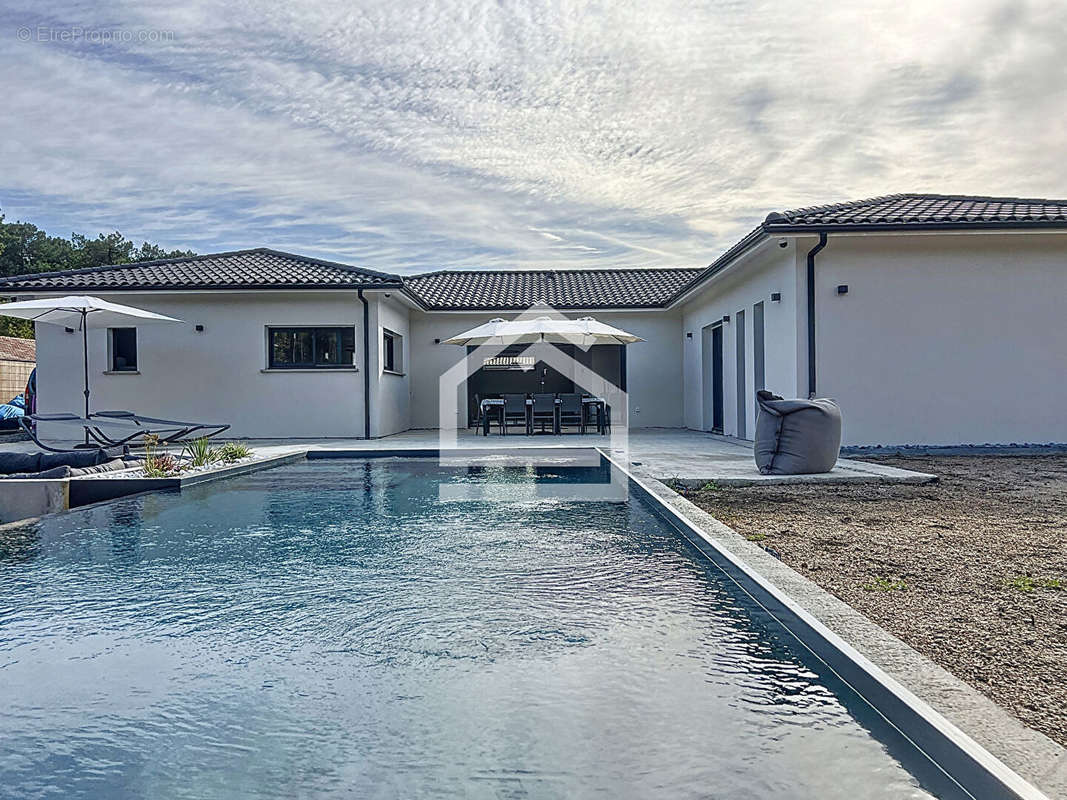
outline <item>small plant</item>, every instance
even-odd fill
[[[246,445],[233,441],[229,441],[212,451],[217,454],[218,458],[228,463],[235,462],[250,457],[253,453]]]
[[[1058,578],[1049,578],[1045,577],[1035,578],[1029,575],[1017,575],[1006,581],[1009,587],[1024,593],[1029,593],[1033,592],[1035,588],[1043,588],[1053,590],[1060,590],[1064,589],[1064,582]]]
[[[700,489],[701,492],[715,492],[720,490],[722,488],[714,481],[708,481],[701,486]]]
[[[160,442],[158,435],[149,434],[144,437],[145,456],[143,469],[146,477],[168,477],[181,472],[181,465],[173,455],[165,452],[161,453],[156,452]]]
[[[165,452],[160,454],[156,454],[146,455],[143,469],[146,477],[160,478],[173,476],[181,472],[181,466],[178,460],[174,455]]]
[[[862,586],[865,591],[878,592],[904,591],[908,588],[906,582],[902,580],[894,580],[890,578],[878,576],[874,580]]]
[[[187,444],[183,450],[183,455],[187,453],[192,467],[200,467],[209,465],[218,461],[221,457],[217,449],[212,447],[206,437],[200,437]]]
[[[755,532],[744,535],[746,539],[753,542],[759,542],[764,541],[768,538],[766,533]]]

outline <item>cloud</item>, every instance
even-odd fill
[[[455,266],[594,265],[700,265],[708,262],[773,209],[903,191],[934,191],[1056,196],[1067,177],[1058,124],[1067,114],[1067,77],[1057,51],[1067,20],[1063,3],[924,2],[826,3],[814,14],[810,3],[661,2],[649,4],[461,2],[186,3],[162,8],[131,2],[101,10],[91,3],[50,3],[47,18],[29,2],[7,2],[8,42],[0,51],[8,89],[0,133],[9,153],[0,190],[4,211],[60,232],[107,229],[201,251],[265,244],[399,272]],[[110,38],[16,42],[18,28],[119,32]]]

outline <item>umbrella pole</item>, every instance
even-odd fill
[[[83,351],[84,385],[84,393],[85,415],[86,422],[88,422],[90,410],[89,368],[88,363],[87,322],[87,312],[83,310],[82,315]],[[89,435],[88,428],[85,428],[85,446],[89,446]]]

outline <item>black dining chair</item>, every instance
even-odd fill
[[[560,393],[559,398],[559,424],[561,429],[569,425],[577,426],[580,434],[585,434],[585,418],[581,394],[575,393]]]
[[[504,403],[501,410],[500,423],[501,434],[506,435],[508,425],[521,425],[528,430],[526,394],[505,393],[503,397]]]
[[[550,393],[536,393],[532,395],[533,403],[531,424],[541,423],[541,432],[545,431],[545,421],[551,422],[553,434],[558,432],[556,418],[556,406],[555,395]]]

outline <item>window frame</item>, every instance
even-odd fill
[[[399,375],[404,375],[403,341],[403,335],[389,329],[382,327],[381,345],[382,363],[382,372],[386,374]]]
[[[108,359],[107,368],[107,373],[139,373],[139,352],[137,330],[136,326],[116,326],[107,328]],[[116,364],[117,349],[115,341],[115,334],[120,331],[125,332],[132,332],[133,358],[133,364],[121,367]]]
[[[266,369],[270,371],[314,371],[351,370],[355,369],[356,353],[356,334],[354,325],[267,325],[266,330]],[[287,363],[275,361],[274,334],[287,333],[310,332],[311,346],[311,362]],[[338,350],[344,358],[344,332],[350,332],[352,339],[351,361],[332,364],[317,363],[317,347],[319,336],[323,332],[335,333]]]

